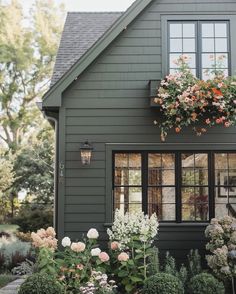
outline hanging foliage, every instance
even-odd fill
[[[205,81],[197,78],[193,75],[187,63],[189,57],[183,54],[176,62],[176,64],[179,69],[173,74],[168,75],[161,83],[158,89],[157,97],[153,101],[159,105],[162,115],[161,122],[155,121],[153,122],[161,128],[161,140],[165,141],[167,134],[171,129],[175,129],[175,133],[180,133],[184,127],[192,126],[194,132],[199,136],[207,132],[208,129],[216,125],[222,125],[227,128],[236,124],[236,120],[235,116],[236,112],[236,77],[225,77],[223,71],[217,70],[209,72],[209,76],[213,76]],[[218,61],[220,63],[225,58],[222,54]],[[197,126],[201,124],[201,128]]]

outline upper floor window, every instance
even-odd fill
[[[219,70],[224,72],[225,76],[229,75],[230,44],[229,35],[229,21],[168,21],[168,42],[169,72],[174,73],[179,68],[175,61],[182,55],[188,55],[188,64],[194,75],[204,80],[211,78]]]

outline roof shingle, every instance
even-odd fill
[[[74,64],[83,56],[85,52],[97,42],[100,38],[112,25],[122,14],[122,12],[69,12],[67,16],[58,51],[51,81],[51,86],[53,86]]]

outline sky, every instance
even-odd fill
[[[64,0],[64,2],[68,11],[122,11],[127,9],[134,1],[135,0]],[[57,0],[55,1],[59,2],[62,0]]]
[[[135,0],[55,0],[58,4],[62,2],[64,3],[67,11],[123,11],[127,9]],[[24,7],[26,9],[32,5],[33,0],[20,0],[20,2]]]

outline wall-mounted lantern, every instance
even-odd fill
[[[88,141],[87,139],[84,143],[82,143],[80,148],[81,156],[82,165],[87,166],[85,165],[90,165],[91,161],[92,154],[93,148],[92,146]]]

